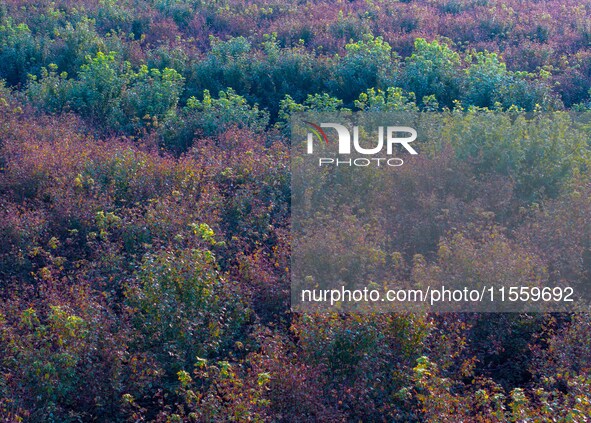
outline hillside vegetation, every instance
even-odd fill
[[[392,229],[393,252],[399,277],[418,282],[435,278],[526,281],[532,278],[549,283],[584,287],[591,283],[591,184],[589,139],[570,136],[571,112],[588,112],[591,106],[591,1],[451,0],[439,1],[135,0],[5,0],[0,6],[0,418],[7,422],[264,422],[585,422],[591,415],[591,316],[585,313],[571,314],[301,314],[290,312],[290,115],[300,111],[405,111],[440,112],[440,119],[463,115],[462,137],[448,137],[400,171],[401,185],[391,189],[403,225]],[[515,130],[526,119],[532,124],[525,142],[514,142]]]

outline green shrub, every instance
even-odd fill
[[[416,111],[417,109],[414,93],[410,93],[406,94],[400,87],[389,87],[384,91],[380,89],[376,90],[372,87],[365,92],[360,94],[359,98],[355,102],[355,107],[363,111],[377,111],[381,112],[400,111]]]
[[[249,105],[244,97],[237,95],[233,89],[230,88],[225,91],[220,91],[217,99],[211,97],[209,91],[204,91],[202,101],[192,98],[188,101],[184,111],[195,114],[198,112],[199,126],[203,131],[204,135],[211,135],[225,131],[229,127],[234,125],[248,128],[256,132],[259,132],[265,129],[269,121],[269,116],[267,112],[259,109],[256,104],[253,106]]]
[[[30,101],[41,109],[52,112],[57,112],[70,109],[78,112],[84,117],[99,123],[107,124],[110,129],[134,134],[140,129],[146,127],[158,127],[162,122],[175,116],[178,102],[184,87],[184,79],[175,69],[149,69],[144,65],[139,68],[138,72],[134,72],[128,62],[118,63],[115,58],[115,53],[104,54],[100,52],[94,57],[87,57],[88,63],[82,66],[77,80],[69,79],[67,72],[57,73],[58,66],[52,63],[48,70],[42,67],[41,78],[32,77],[26,92]]]
[[[460,56],[450,48],[447,44],[436,41],[430,43],[419,37],[414,44],[414,51],[411,56],[406,58],[405,63],[400,76],[402,85],[407,91],[415,93],[418,99],[422,99],[433,94],[442,106],[452,106],[454,100],[458,99],[460,92],[460,67],[461,63]]]
[[[179,99],[183,89],[184,78],[174,69],[166,68],[162,71],[155,69],[149,69],[145,65],[140,68],[138,72],[131,75],[128,86],[124,89],[118,102],[118,106],[112,111],[110,119],[114,128],[120,128],[127,132],[132,132],[140,128],[144,125],[157,126],[165,120],[174,117]]]
[[[563,108],[561,104],[552,93],[546,77],[537,78],[533,75],[526,72],[513,72],[505,83],[501,86],[500,93],[501,103],[505,108],[509,108],[514,105],[528,111],[543,110],[549,111],[560,110]]]
[[[34,36],[28,26],[24,23],[16,24],[9,18],[0,23],[0,78],[5,78],[9,85],[15,85],[21,83],[25,83],[28,74],[36,74],[44,64],[48,53],[49,42],[46,38]]]
[[[289,136],[290,121],[292,113],[308,111],[325,112],[350,111],[350,109],[344,108],[342,100],[331,96],[326,93],[321,94],[309,94],[302,104],[298,103],[288,94],[280,102],[278,116],[279,120],[275,125],[275,127],[283,131],[286,136]]]
[[[351,42],[345,46],[346,54],[342,59],[338,60],[334,70],[334,82],[332,92],[344,101],[346,105],[352,105],[359,94],[370,88],[385,88],[392,84],[394,76],[398,66],[397,57],[391,53],[391,46],[380,37],[374,37],[370,34],[365,34],[362,39],[355,43]]]
[[[107,117],[117,105],[123,88],[127,80],[127,75],[119,69],[119,65],[115,59],[115,54],[113,52],[106,54],[99,51],[95,57],[86,56],[87,63],[81,67],[78,79],[71,93],[72,101],[72,107],[85,117],[95,119],[100,122],[105,122]]]
[[[507,109],[514,105],[530,112],[539,107],[550,110],[559,106],[551,93],[550,88],[545,81],[550,76],[548,72],[541,71],[538,78],[526,72],[520,72],[508,71],[506,66],[497,53],[482,52],[472,52],[466,56],[466,61],[470,65],[464,70],[465,76],[463,83],[463,103],[467,106],[471,105],[480,107],[495,108],[499,105]]]
[[[490,53],[486,52],[474,52],[466,56],[466,62],[471,64],[465,71],[465,87],[463,96],[464,104],[469,105],[492,108],[496,102],[501,101],[501,92],[503,85],[509,82],[510,73],[508,72],[505,64],[496,53]]]
[[[191,96],[200,96],[202,91],[206,89],[213,92],[218,92],[230,87],[239,93],[250,93],[253,61],[250,55],[252,47],[251,43],[244,37],[238,37],[223,41],[210,36],[211,50],[204,59],[195,62],[187,78],[189,90],[187,94]]]
[[[52,57],[60,70],[74,76],[87,61],[86,56],[94,56],[100,51],[106,52],[106,47],[104,42],[96,31],[95,28],[94,20],[84,18],[74,24],[67,22],[65,27],[55,31],[57,36]]]
[[[203,101],[193,97],[189,98],[185,107],[180,111],[176,117],[169,119],[162,129],[161,134],[165,145],[176,151],[185,151],[191,144],[196,135],[209,137],[221,134],[233,126],[250,129],[255,132],[261,132],[269,125],[269,113],[264,110],[260,110],[256,104],[251,106],[244,97],[237,94],[231,87],[224,91],[220,91],[218,98],[213,98],[208,90],[203,91]]]
[[[178,371],[193,367],[199,357],[205,357],[222,353],[236,335],[247,316],[246,312],[232,292],[231,284],[221,278],[215,256],[207,249],[191,250],[168,250],[147,254],[126,292],[126,301],[133,311],[133,324],[142,338],[138,340],[141,350],[150,351],[162,366],[169,371],[168,376],[176,375]],[[211,229],[204,224],[194,226],[195,235],[204,239],[207,244],[215,243]]]
[[[258,104],[269,111],[272,117],[277,114],[280,100],[288,93],[297,100],[303,100],[307,94],[325,90],[329,76],[329,65],[304,49],[301,44],[291,48],[280,48],[275,35],[265,35],[264,40],[256,50],[246,38],[238,37],[223,41],[215,38],[211,38],[211,50],[204,59],[194,63],[188,75],[188,95],[200,96],[202,91],[206,89],[214,93],[231,87],[236,93],[245,97],[249,102]]]
[[[42,67],[40,78],[31,75],[29,84],[26,92],[27,96],[32,103],[50,113],[57,113],[69,109],[71,104],[75,81],[68,79],[68,74],[64,72],[57,74],[58,67],[54,64],[50,64],[48,68]]]
[[[449,121],[454,123],[444,129],[445,137],[454,136],[448,140],[453,145],[460,160],[467,161],[473,165],[477,174],[483,175],[494,172],[511,177],[515,184],[515,189],[519,197],[525,200],[533,201],[547,195],[552,196],[557,195],[563,183],[579,169],[585,169],[590,158],[584,133],[567,113],[541,114],[528,118],[524,112],[516,114],[474,110],[467,113],[464,118],[454,118]]]

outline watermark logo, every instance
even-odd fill
[[[308,128],[307,139],[307,155],[314,154],[315,139],[326,148],[337,148],[338,156],[355,154],[362,156],[355,158],[338,158],[323,157],[319,158],[319,166],[330,165],[368,166],[372,164],[379,166],[383,164],[390,166],[401,166],[403,163],[402,159],[393,156],[397,150],[395,146],[397,145],[411,155],[418,155],[417,151],[410,144],[417,139],[417,131],[413,128],[405,126],[379,126],[377,130],[377,137],[362,146],[359,134],[359,126],[353,126],[351,131],[344,125],[338,123],[328,122],[317,124],[307,121],[303,121]],[[337,142],[331,142],[325,128],[332,135],[336,130]],[[386,157],[377,156],[385,151]]]

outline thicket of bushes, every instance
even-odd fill
[[[582,286],[591,280],[591,191],[589,141],[568,132],[572,124],[568,111],[546,116],[543,111],[588,110],[591,62],[588,49],[590,4],[564,1],[506,1],[316,2],[305,5],[286,2],[117,1],[63,2],[12,2],[0,6],[0,120],[0,417],[7,421],[56,422],[95,421],[427,421],[582,421],[591,414],[591,322],[588,314],[304,315],[289,310],[290,222],[289,143],[286,132],[290,113],[307,110],[444,111],[438,118],[458,125],[435,145],[429,145],[398,174],[399,182],[385,197],[396,202],[401,224],[392,223],[388,252],[394,254],[399,277],[415,281],[469,277],[479,283],[498,277]]]

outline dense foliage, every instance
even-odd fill
[[[417,282],[449,278],[539,280],[582,286],[591,282],[591,185],[589,140],[568,136],[570,117],[565,111],[546,121],[542,111],[589,110],[591,103],[591,2],[568,0],[323,1],[155,0],[41,1],[7,0],[0,7],[0,417],[5,422],[373,421],[424,422],[586,421],[591,414],[591,316],[587,314],[295,314],[289,308],[290,227],[289,115],[302,110],[441,111],[440,118],[459,115],[461,138],[443,138],[401,171],[399,184],[391,190],[404,225],[388,228],[399,278]],[[523,144],[513,142],[527,115],[538,122]]]

